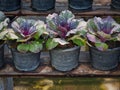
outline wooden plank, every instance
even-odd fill
[[[91,63],[80,63],[78,67],[75,69],[71,71],[67,72],[61,72],[56,70],[49,65],[45,64],[40,65],[35,71],[27,72],[23,72],[16,70],[11,59],[7,58],[6,60],[7,62],[5,63],[7,63],[5,67],[4,68],[0,70],[0,77],[8,77],[6,76],[13,77],[11,76],[15,77],[19,77],[30,76],[37,76],[52,77],[62,77],[66,76],[75,77],[97,77],[95,76],[100,77],[119,77],[120,75],[120,64],[118,67],[113,70],[109,71],[102,71],[94,69],[90,64]]]
[[[16,11],[5,12],[3,13],[7,16],[20,16],[21,14],[21,10],[18,10]]]

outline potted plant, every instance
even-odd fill
[[[40,10],[44,11],[52,9],[55,7],[55,1],[57,0],[31,0],[32,8],[35,10],[42,11]]]
[[[119,52],[119,45],[118,47],[119,43],[117,46],[117,41],[119,41],[120,39],[119,37],[120,33],[120,25],[115,22],[109,15],[107,18],[103,18],[103,19],[99,17],[96,17],[92,19],[89,19],[87,24],[88,30],[87,36],[88,42],[89,47],[90,45],[90,52],[91,60],[92,60],[91,62],[93,67],[100,70],[109,70],[114,68],[117,67],[120,53]]]
[[[111,0],[111,8],[114,9],[118,9],[119,11],[120,7],[120,1],[118,0]]]
[[[46,47],[49,51],[50,50],[51,65],[56,69],[60,71],[69,71],[78,66],[79,56],[80,50],[80,46],[81,46],[85,45],[85,41],[83,36],[85,32],[86,31],[84,31],[86,23],[84,20],[80,19],[81,20],[75,19],[75,17],[71,11],[65,10],[66,11],[62,11],[59,15],[55,13],[51,15],[51,14],[46,17],[47,29],[47,30],[49,34],[48,40],[46,42]]]
[[[68,0],[69,4],[69,7],[76,10],[81,10],[81,11],[85,10],[89,10],[93,8],[92,7],[93,0]]]
[[[0,0],[0,10],[3,11],[12,11],[20,9],[21,5],[21,0]]]
[[[5,15],[1,12],[0,11],[0,15],[4,15],[1,17],[0,18],[0,69],[4,64],[4,46],[6,39],[6,35],[7,31],[6,33],[7,30],[6,29],[8,25],[9,19],[7,17],[5,20]]]
[[[30,71],[34,70],[39,66],[40,62],[40,53],[43,47],[42,42],[43,44],[43,39],[42,35],[43,35],[46,29],[46,25],[42,21],[38,20],[38,21],[31,19],[17,18],[14,22],[13,21],[11,25],[13,29],[12,31],[12,29],[8,29],[9,33],[5,36],[8,38],[8,44],[11,49],[14,62],[14,64],[16,68],[17,69],[21,71]]]

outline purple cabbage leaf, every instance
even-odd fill
[[[51,47],[48,47],[50,45],[46,45],[46,46],[51,49],[54,48],[59,44],[62,45],[70,44],[69,40],[73,40],[72,41],[75,39],[69,39],[72,37],[77,34],[80,34],[80,31],[82,31],[86,29],[86,27],[87,23],[82,19],[75,19],[75,18],[74,14],[70,11],[68,10],[66,10],[62,11],[59,15],[55,13],[51,14],[49,14],[46,18],[47,27],[47,31],[49,34],[49,38],[53,38],[48,40],[50,41],[51,39],[51,42],[59,43],[55,45],[55,47],[52,47],[52,44]]]
[[[19,37],[18,42],[25,42],[33,38],[39,39],[39,38],[42,34],[46,32],[46,26],[43,21],[38,20],[38,21],[33,20],[31,19],[27,19],[19,18],[15,21],[11,23],[13,24],[11,25],[17,36]]]
[[[87,36],[88,42],[89,40],[92,44],[93,45],[99,49],[100,50],[107,50],[109,48],[109,44],[108,46],[107,42],[112,41],[117,41],[119,40],[118,35],[120,32],[120,25],[116,23],[114,19],[112,17],[108,16],[108,17],[101,19],[103,18],[97,17],[92,18],[94,19],[89,19],[87,23],[87,30],[88,28]]]

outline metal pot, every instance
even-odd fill
[[[92,9],[92,6],[93,0],[68,0],[69,4],[69,7],[76,10],[82,10],[80,11],[84,10],[88,10]]]
[[[40,53],[21,53],[17,51],[13,50],[12,49],[12,53],[14,64],[16,68],[17,69],[21,71],[31,71],[36,69],[40,64]]]
[[[80,47],[72,47],[74,48],[64,49],[55,49],[50,51],[51,65],[56,69],[60,71],[69,71],[77,67],[79,63],[78,64],[79,60]]]
[[[21,0],[0,0],[0,10],[3,11],[12,11],[20,9],[21,5]]]
[[[109,70],[113,69],[118,66],[119,56],[120,55],[119,48],[109,49],[106,51],[101,51],[93,47],[90,47],[90,51],[91,63],[94,68],[101,70]]]
[[[111,8],[115,9],[119,9],[120,11],[120,0],[112,0],[111,4]]]
[[[31,2],[32,6],[32,7],[34,10],[43,11],[53,9],[55,6],[55,0],[31,0],[32,4]]]

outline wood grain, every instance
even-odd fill
[[[58,71],[51,67],[51,65],[44,63],[46,64],[42,63],[35,71],[28,72],[24,72],[16,70],[14,66],[13,62],[10,58],[6,58],[6,66],[4,68],[0,69],[0,77],[18,77],[33,76],[37,76],[52,77],[66,77],[64,76],[71,77],[119,77],[120,75],[120,65],[116,68],[113,70],[107,71],[103,71],[97,70],[92,67],[90,63],[80,63],[78,67],[75,69],[71,71],[67,72],[62,72]]]

